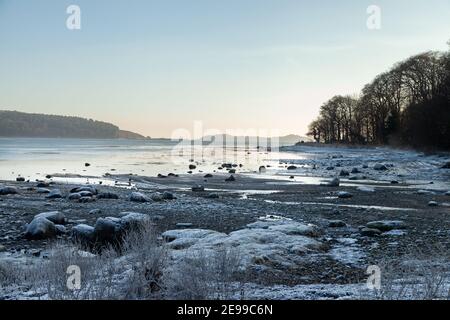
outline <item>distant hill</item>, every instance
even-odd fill
[[[120,128],[110,123],[76,117],[26,113],[14,111],[0,111],[0,137],[31,137],[54,138],[81,138],[104,139],[114,139],[118,138],[135,139],[147,139],[143,136],[132,132],[120,130]]]
[[[226,134],[222,135],[206,136],[201,139],[207,143],[221,143],[224,139],[228,142],[229,141],[233,141],[233,139],[237,139],[238,143],[243,142],[247,139],[254,142],[257,141],[258,137],[255,136],[243,137],[245,136],[234,136]],[[270,138],[275,142],[277,138],[280,146],[289,146],[294,145],[302,141],[307,142],[313,141],[310,139],[312,138],[304,137],[297,135],[292,134],[290,135]],[[268,139],[265,137],[259,137],[261,139]]]

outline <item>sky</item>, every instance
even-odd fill
[[[52,114],[81,116],[114,123],[124,129],[155,137],[170,137],[175,129],[193,130],[195,121],[200,121],[205,129],[228,130],[257,130],[280,134],[305,134],[309,123],[317,116],[321,105],[335,94],[356,94],[379,73],[386,71],[397,62],[414,54],[430,50],[447,50],[450,37],[450,0],[340,0],[141,0],[39,0],[0,0],[0,109]],[[66,11],[68,5],[78,5],[81,10],[81,30],[69,30],[65,24],[69,16]],[[377,5],[381,10],[381,29],[372,30],[367,27],[369,5]]]

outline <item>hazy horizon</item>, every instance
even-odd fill
[[[336,94],[357,93],[378,74],[387,70],[395,63],[411,55],[430,50],[446,50],[450,34],[450,3],[445,0],[435,0],[432,4],[418,1],[373,1],[349,0],[339,3],[329,0],[317,4],[311,1],[282,0],[260,1],[255,0],[218,2],[202,0],[191,2],[178,0],[164,1],[67,1],[45,0],[35,3],[24,1],[0,0],[0,89],[0,109],[36,113],[77,116],[113,123],[123,129],[154,137],[170,137],[176,128],[192,129],[195,121],[202,121],[205,129],[265,129],[278,131],[280,135],[294,134],[305,135],[308,125],[317,115],[321,104]],[[66,25],[66,9],[71,3],[81,7],[81,30],[67,30]],[[381,30],[369,30],[366,25],[368,5],[381,6]]]

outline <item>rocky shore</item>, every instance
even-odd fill
[[[246,273],[245,284],[251,298],[359,298],[361,293],[355,293],[355,286],[364,286],[368,266],[407,264],[412,261],[427,261],[439,266],[443,275],[449,273],[450,223],[450,196],[448,190],[417,189],[405,182],[352,180],[350,176],[367,174],[372,176],[391,169],[384,165],[361,166],[354,168],[339,168],[334,176],[325,177],[320,185],[296,183],[292,178],[281,182],[275,178],[236,173],[198,173],[182,175],[160,175],[156,177],[114,176],[108,177],[123,182],[121,187],[102,185],[75,185],[46,181],[34,182],[18,181],[14,182],[0,181],[0,262],[12,263],[15,259],[34,259],[35,263],[46,260],[48,247],[53,241],[83,242],[92,254],[97,254],[95,247],[113,243],[126,231],[145,220],[154,226],[161,244],[169,250],[173,266],[188,253],[197,252],[207,257],[224,247],[237,249],[240,255],[239,270]],[[0,290],[0,294],[5,298],[16,298],[10,293]],[[310,288],[316,288],[317,295],[311,294]],[[287,170],[294,176],[296,168]],[[325,167],[323,172],[331,171]]]

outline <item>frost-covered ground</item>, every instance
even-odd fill
[[[118,199],[102,199],[97,195],[86,196],[83,201],[68,199],[75,185],[50,179],[44,189],[60,191],[61,196],[51,200],[35,182],[0,182],[0,187],[16,187],[17,194],[0,195],[0,296],[7,299],[55,298],[45,292],[46,288],[35,288],[14,275],[15,266],[43,269],[52,264],[48,251],[54,239],[28,240],[24,237],[26,225],[38,214],[56,210],[65,216],[64,232],[56,236],[58,240],[70,244],[74,227],[80,224],[94,226],[99,219],[109,217],[120,219],[127,212],[141,213],[150,219],[158,236],[158,245],[167,250],[167,264],[161,270],[168,291],[161,298],[209,298],[226,297],[252,299],[362,299],[371,298],[400,299],[448,298],[450,231],[450,170],[441,168],[450,158],[446,155],[428,156],[410,151],[399,151],[382,148],[367,149],[292,147],[283,150],[284,157],[275,166],[271,161],[260,174],[259,167],[242,168],[235,164],[235,181],[225,181],[231,174],[226,169],[207,171],[213,165],[198,164],[192,175],[153,177],[134,175],[109,175],[107,179],[116,180],[121,187],[95,184],[98,193],[114,193]],[[93,257],[86,253],[84,258],[102,261],[101,265],[115,265],[110,286],[120,298],[134,298],[123,294],[135,279],[132,254],[111,258],[107,263],[94,252]],[[381,291],[369,291],[366,286],[368,266],[378,266],[382,272]],[[130,202],[131,192],[140,192],[149,202]],[[193,185],[204,185],[204,191],[192,192]],[[339,185],[327,186],[336,177],[340,178]],[[162,198],[164,192],[169,192],[174,199]],[[204,294],[196,297],[191,287]],[[111,276],[111,270],[101,274]],[[219,294],[212,289],[221,287]],[[100,278],[98,286],[105,285]],[[184,294],[177,297],[173,292]]]

